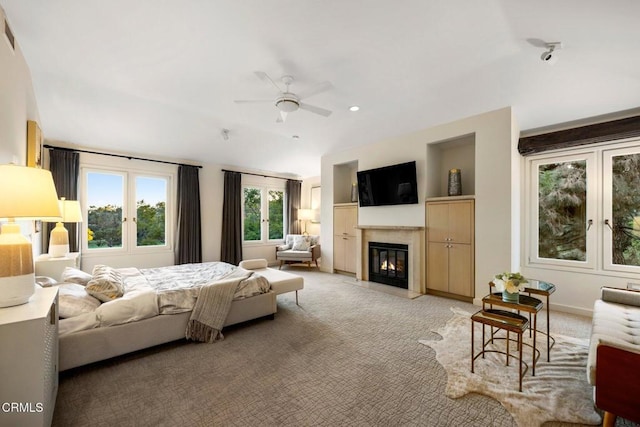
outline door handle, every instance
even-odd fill
[[[603,223],[609,227],[612,232],[613,230],[612,226],[611,224],[609,220],[610,219],[605,219]]]
[[[593,220],[591,219],[589,219],[587,225],[588,223],[587,229],[585,230],[589,231],[589,230],[593,224]]]

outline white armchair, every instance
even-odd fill
[[[290,234],[286,235],[284,244],[276,247],[276,258],[280,263],[279,269],[286,263],[306,263],[310,268],[311,262],[315,262],[317,268],[319,268],[318,264],[318,260],[321,256],[321,250],[319,240],[319,236],[315,235],[309,235]]]

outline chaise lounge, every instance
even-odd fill
[[[596,406],[605,412],[603,426],[614,426],[617,415],[640,424],[640,291],[603,287],[601,291],[601,298],[595,302],[594,307],[587,370],[589,382],[595,389],[594,397]]]

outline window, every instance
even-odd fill
[[[112,171],[93,169],[85,169],[84,174],[84,186],[86,206],[86,242],[85,249],[90,251],[95,250],[135,250],[141,248],[154,248],[169,249],[170,226],[168,204],[171,175],[157,175],[126,171]]]
[[[603,161],[605,173],[603,182],[604,200],[603,213],[605,225],[603,232],[605,236],[604,243],[605,268],[623,271],[638,271],[640,264],[640,185],[640,147],[631,147],[615,150],[609,150],[605,152]]]
[[[528,163],[530,178],[530,229],[529,262],[533,264],[541,264],[621,271],[640,273],[640,188],[637,184],[640,180],[640,146],[637,142],[615,149],[608,145],[588,150],[573,150],[573,154],[538,156],[530,159]]]
[[[266,242],[276,240],[282,240],[284,237],[284,190],[264,187],[252,186],[243,186],[243,238],[245,242]]]

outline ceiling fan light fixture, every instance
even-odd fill
[[[283,97],[276,100],[275,106],[281,111],[288,113],[293,112],[299,109],[299,104],[297,100],[292,98]]]

